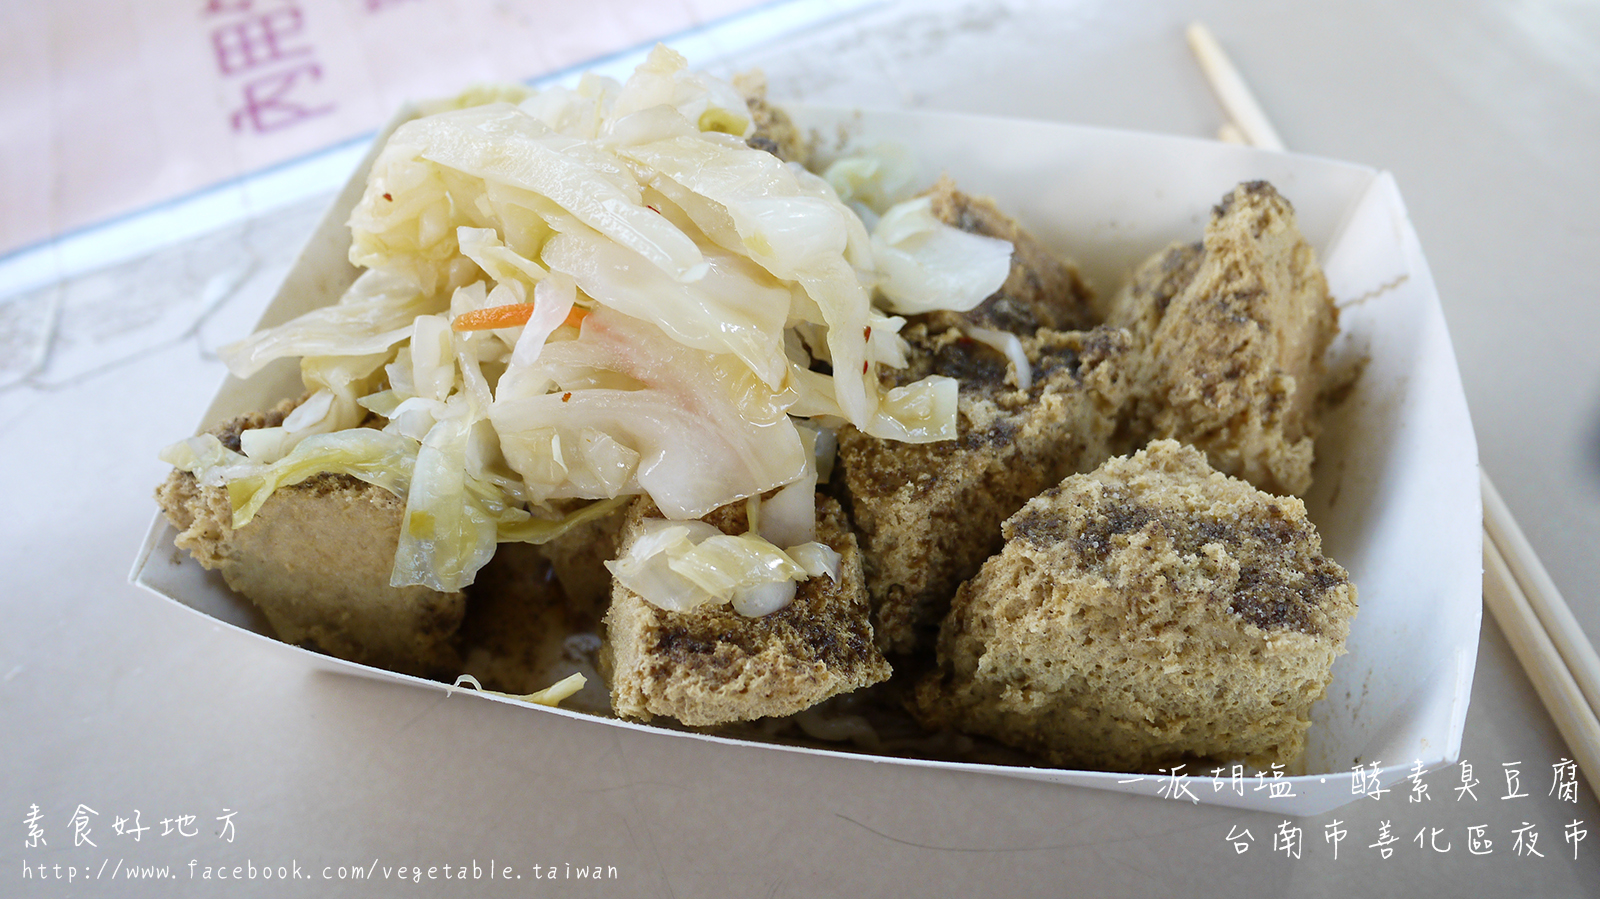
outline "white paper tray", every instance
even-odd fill
[[[1301,228],[1319,253],[1341,312],[1341,335],[1331,351],[1334,368],[1364,361],[1365,369],[1350,397],[1331,413],[1317,447],[1316,486],[1305,500],[1329,555],[1347,568],[1359,591],[1360,610],[1326,699],[1314,708],[1304,772],[1269,784],[1255,779],[1214,781],[1209,771],[1183,771],[1180,778],[873,757],[884,763],[971,771],[1297,815],[1319,814],[1356,798],[1372,783],[1351,769],[1379,765],[1375,783],[1386,788],[1414,771],[1453,763],[1459,755],[1481,624],[1481,515],[1476,446],[1456,363],[1434,284],[1392,176],[1361,166],[1204,141],[1035,122],[922,112],[866,112],[796,107],[796,120],[831,141],[843,129],[859,145],[891,140],[913,149],[928,179],[948,171],[967,192],[990,196],[1049,245],[1075,259],[1100,292],[1113,291],[1137,264],[1172,241],[1199,239],[1212,206],[1239,181],[1268,179],[1295,205]],[[220,578],[172,549],[173,531],[157,514],[134,569],[133,582],[207,617],[270,642],[260,616],[226,589]],[[357,274],[345,259],[350,237],[344,223],[364,184],[365,163],[321,223],[262,320],[269,325],[335,299]],[[228,378],[201,422],[206,425],[299,393],[298,368],[289,360],[244,383]],[[532,706],[529,713],[551,716],[551,726],[621,728],[629,740],[689,739],[738,742]],[[445,685],[351,664],[271,641],[316,667],[442,690]],[[770,748],[860,759],[860,754],[787,747]]]

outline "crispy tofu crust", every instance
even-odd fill
[[[1130,342],[1125,331],[1102,328],[1087,332],[1042,332],[1023,341],[1035,374],[1031,390],[1016,389],[1014,374],[1001,354],[952,330],[931,334],[925,325],[913,325],[905,331],[912,364],[892,376],[909,382],[933,373],[959,378],[958,437],[954,442],[911,444],[873,438],[849,426],[840,432],[838,458],[864,558],[878,644],[890,653],[905,654],[931,645],[933,634],[959,584],[976,573],[985,559],[1001,548],[1000,524],[1032,497],[1070,473],[1094,467],[1112,455],[1120,409],[1126,394],[1120,365]]]
[[[567,595],[539,545],[503,542],[466,591],[469,600],[460,632],[464,672],[477,678],[485,689],[517,695],[539,692],[575,672],[585,676],[585,687],[561,702],[563,708],[597,714],[609,713],[609,694],[596,670],[601,608]]]
[[[1142,439],[1172,438],[1200,447],[1218,470],[1243,478],[1268,492],[1302,494],[1310,488],[1314,438],[1318,429],[1318,398],[1326,378],[1324,355],[1337,330],[1337,312],[1314,253],[1297,228],[1292,207],[1265,181],[1241,184],[1215,208],[1201,245],[1176,244],[1145,263],[1107,313],[1107,323],[1128,327],[1141,351],[1134,381],[1133,422]]]
[[[841,554],[841,577],[837,584],[825,576],[802,581],[790,606],[757,619],[745,617],[726,606],[683,612],[663,611],[619,584],[606,619],[605,658],[610,668],[613,710],[620,716],[644,720],[667,715],[689,726],[706,726],[796,713],[830,697],[886,680],[892,670],[874,645],[858,549],[837,502],[819,494],[817,538]],[[704,519],[730,534],[743,533],[749,525],[742,502],[714,511]],[[624,552],[646,518],[660,515],[646,498],[632,504],[623,531]]]
[[[782,109],[769,103],[767,99],[767,84],[765,74],[757,69],[734,75],[730,83],[744,96],[754,124],[754,132],[747,141],[749,146],[766,151],[786,162],[793,162],[807,167],[811,157],[811,145]]]
[[[573,607],[593,611],[597,615],[602,613],[611,596],[612,578],[604,563],[616,559],[619,536],[626,514],[626,505],[603,517],[578,524],[555,538],[539,545],[543,555],[549,559],[556,577]]]
[[[1199,759],[1288,765],[1301,753],[1311,705],[1323,696],[1356,610],[1355,589],[1342,568],[1322,555],[1319,537],[1297,498],[1270,495],[1212,470],[1197,449],[1160,440],[1132,457],[1118,457],[1090,474],[1076,475],[1031,502],[1004,524],[1007,545],[958,594],[939,636],[938,668],[917,687],[915,710],[927,725],[987,735],[1064,767],[1143,771]]]
[[[1041,328],[1064,331],[1090,328],[1099,322],[1093,310],[1094,296],[1074,265],[1056,256],[1020,225],[1000,211],[990,199],[971,196],[957,189],[952,179],[944,175],[925,194],[932,197],[931,212],[945,224],[973,233],[1009,241],[1014,245],[1010,273],[1000,289],[975,308],[963,313],[936,311],[913,317],[937,331],[966,324],[1030,336]]]
[[[454,639],[466,609],[464,593],[440,593],[420,586],[392,588],[389,584],[405,503],[391,492],[344,475],[325,474],[276,490],[247,525],[237,531],[231,526],[233,510],[224,488],[201,486],[191,474],[175,470],[155,493],[158,503],[179,534],[175,542],[205,567],[219,571],[231,589],[260,607],[279,639],[351,661],[420,676],[439,676],[460,670]],[[226,423],[212,432],[236,450],[240,431],[279,424],[296,403],[288,402],[267,413],[253,413]]]

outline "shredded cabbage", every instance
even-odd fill
[[[416,444],[404,438],[373,429],[355,428],[342,431],[308,437],[278,461],[265,465],[234,466],[227,473],[226,487],[234,511],[231,526],[236,529],[246,526],[274,490],[281,486],[298,483],[324,472],[350,475],[401,496],[407,495],[418,452]]]
[[[823,177],[845,201],[858,211],[869,225],[892,206],[911,198],[917,174],[916,160],[907,149],[897,144],[885,143],[834,161],[824,172]]]
[[[279,358],[299,356],[310,397],[279,427],[244,432],[240,454],[200,437],[171,447],[165,457],[211,484],[226,485],[241,527],[276,488],[324,471],[346,472],[393,491],[407,502],[391,583],[454,591],[470,583],[500,541],[544,541],[635,496],[649,495],[667,519],[614,568],[617,578],[669,609],[718,601],[755,615],[781,608],[804,577],[838,576],[839,555],[813,539],[818,458],[830,463],[833,429],[847,423],[891,440],[931,441],[955,438],[956,383],[937,376],[888,390],[878,369],[906,365],[901,312],[971,308],[1004,281],[1011,247],[938,224],[923,201],[907,200],[915,166],[904,151],[884,147],[834,165],[827,180],[745,144],[755,125],[740,94],[720,79],[690,70],[680,54],[658,46],[625,83],[589,74],[570,89],[485,88],[424,107],[424,115],[399,127],[380,151],[351,219],[351,262],[366,270],[339,301],[224,348],[222,358],[242,378]],[[750,508],[760,528],[739,536],[708,533],[697,518],[722,505],[768,494]]]
[[[874,258],[882,277],[879,285],[892,312],[912,314],[938,309],[970,310],[996,291],[1009,276],[1012,245],[1007,241],[964,231],[941,222],[931,211],[931,197],[920,197],[897,205],[885,211],[871,235]]]
[[[416,315],[439,311],[443,303],[421,290],[417,283],[400,271],[374,270],[364,273],[337,304],[310,311],[281,326],[270,328],[219,349],[219,355],[236,377],[248,378],[274,359],[287,357],[348,356],[385,353],[408,337]]]
[[[1004,355],[1011,364],[1018,389],[1029,390],[1033,382],[1032,368],[1018,335],[1009,331],[984,328],[972,325],[965,325],[962,330],[971,338],[995,349]]]
[[[623,556],[606,564],[618,583],[667,611],[688,611],[705,606],[730,604],[744,615],[759,616],[781,609],[793,599],[797,581],[825,575],[838,580],[840,559],[830,547],[813,541],[783,550],[754,532],[732,536],[705,522],[648,519]]]
[[[475,676],[465,674],[458,676],[452,685],[456,688],[469,688],[478,692],[496,695],[528,703],[556,707],[562,701],[578,693],[587,683],[587,679],[580,673],[574,673],[543,690],[528,694],[514,694],[497,691],[487,690]]]

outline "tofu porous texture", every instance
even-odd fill
[[[670,611],[654,606],[619,583],[607,615],[604,657],[610,672],[614,710],[622,716],[647,720],[661,714],[695,727],[795,714],[830,697],[886,680],[892,671],[874,644],[857,543],[836,501],[818,494],[818,538],[841,555],[839,580],[823,575],[801,581],[793,601],[780,610],[758,617],[745,617],[726,605],[705,606],[689,611]],[[717,509],[703,519],[728,535],[742,533],[749,527],[743,503]],[[623,552],[655,510],[646,499],[631,506],[622,536]]]
[[[1112,455],[1118,410],[1126,396],[1120,367],[1130,348],[1127,333],[1119,329],[1070,332],[1041,331],[1022,342],[1036,376],[1028,391],[1007,383],[1006,360],[997,352],[950,329],[933,335],[917,324],[909,330],[913,371],[925,369],[960,379],[957,440],[952,443],[910,444],[878,439],[847,427],[840,435],[839,463],[866,561],[878,643],[887,651],[903,655],[928,647],[957,587],[1001,546],[1000,523],[1031,498],[1069,473],[1090,469]]]
[[[1142,352],[1133,380],[1133,420],[1140,439],[1174,438],[1201,448],[1216,468],[1271,492],[1301,495],[1310,487],[1319,398],[1325,376],[1325,353],[1337,330],[1337,312],[1313,250],[1298,230],[1292,206],[1269,183],[1258,181],[1240,184],[1215,207],[1201,244],[1176,244],[1144,264],[1110,308],[1107,323],[1129,328]]]
[[[1131,457],[1119,457],[1090,474],[1073,476],[1032,501],[1004,524],[1007,546],[959,591],[939,637],[938,670],[918,686],[916,710],[930,726],[984,734],[1063,766],[1139,772],[1194,760],[1244,761],[1263,766],[1290,763],[1301,754],[1311,705],[1323,696],[1356,608],[1355,591],[1342,567],[1322,556],[1319,538],[1298,498],[1267,495],[1240,480],[1213,471],[1197,449],[1159,440]]]

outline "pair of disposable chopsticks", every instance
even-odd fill
[[[1600,659],[1487,475],[1481,474],[1484,515],[1484,599],[1503,631],[1592,789],[1600,793],[1600,723],[1595,710],[1600,708]]]
[[[1593,791],[1600,791],[1600,692],[1600,659],[1489,479],[1480,469],[1484,519],[1484,601],[1500,626]],[[1187,31],[1188,42],[1217,97],[1232,120],[1219,131],[1219,138],[1271,150],[1285,150],[1285,146],[1253,95],[1208,28],[1196,22]]]

